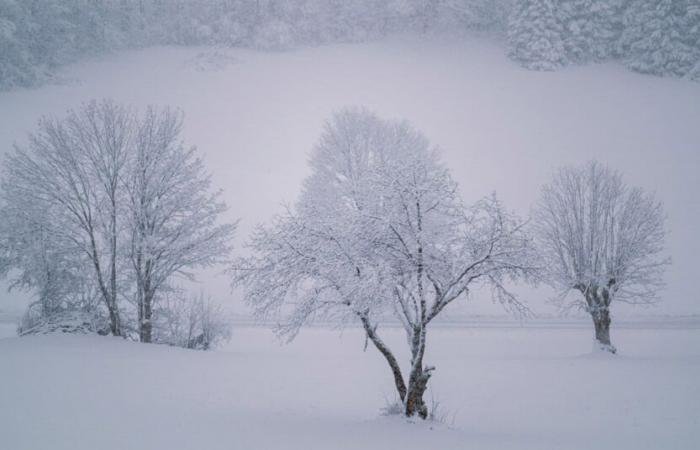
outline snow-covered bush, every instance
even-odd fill
[[[109,331],[109,326],[107,318],[97,310],[75,309],[63,309],[54,311],[49,314],[42,310],[41,305],[34,304],[30,306],[22,317],[18,325],[17,332],[20,336],[55,333],[59,332],[73,334],[107,334]]]
[[[193,296],[177,291],[160,301],[154,315],[153,333],[155,342],[191,349],[208,350],[230,339],[231,335],[231,324],[221,305],[203,295]]]

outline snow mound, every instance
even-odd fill
[[[93,314],[82,311],[74,311],[70,310],[58,312],[47,316],[36,314],[29,310],[20,323],[17,331],[20,336],[35,335],[43,335],[55,333],[80,334],[105,334],[106,327],[106,323]]]

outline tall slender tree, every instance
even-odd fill
[[[37,132],[31,135],[27,148],[19,148],[6,160],[4,178],[24,192],[27,202],[35,202],[53,215],[48,222],[65,227],[63,233],[86,256],[109,315],[111,333],[117,336],[122,334],[121,319],[118,304],[119,288],[118,265],[120,261],[118,255],[122,225],[120,217],[124,203],[121,179],[125,174],[129,150],[133,137],[133,114],[127,109],[110,102],[99,102],[92,101],[76,111],[71,111],[65,119],[42,118]]]
[[[185,148],[180,140],[182,115],[170,109],[157,110],[150,107],[139,121],[126,182],[130,215],[128,219],[129,237],[129,258],[135,273],[139,337],[142,342],[152,342],[154,303],[160,290],[168,284],[177,275],[192,278],[191,270],[210,266],[223,260],[231,250],[230,242],[235,226],[231,224],[219,224],[219,218],[226,208],[222,200],[220,191],[211,192],[211,179],[194,147]]]

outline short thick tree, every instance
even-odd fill
[[[397,393],[404,405],[406,416],[428,416],[423,396],[434,367],[424,364],[428,325],[450,304],[476,284],[485,283],[492,287],[495,297],[508,307],[522,312],[526,309],[506,289],[504,282],[522,277],[529,278],[537,274],[535,247],[518,219],[508,214],[494,198],[487,198],[469,207],[463,206],[457,187],[424,136],[404,122],[385,121],[364,110],[345,110],[336,114],[327,125],[310,159],[312,173],[305,181],[298,203],[255,232],[249,245],[252,255],[237,261],[232,269],[233,283],[246,287],[246,298],[258,315],[284,314],[277,333],[292,339],[303,324],[314,318],[342,323],[357,321],[363,327],[367,338],[385,358],[391,370]],[[411,356],[406,379],[392,350],[380,337],[379,324],[392,317],[399,320],[405,330]]]
[[[610,339],[610,308],[613,301],[637,304],[654,302],[662,282],[663,270],[670,261],[662,256],[665,232],[663,207],[652,195],[643,193],[642,189],[627,187],[620,174],[596,162],[591,162],[583,166],[562,168],[544,188],[536,214],[536,227],[539,247],[546,261],[547,277],[550,283],[562,292],[559,298],[564,308],[580,307],[590,313],[595,327],[596,344],[600,349],[616,353]],[[581,294],[572,299],[568,294],[573,289]]]

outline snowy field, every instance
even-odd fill
[[[267,328],[236,327],[230,345],[216,352],[201,352],[133,343],[106,337],[54,336],[1,339],[0,344],[0,440],[0,448],[13,450],[68,449],[136,450],[247,449],[538,449],[695,449],[700,437],[700,328],[673,328],[615,329],[612,335],[621,353],[614,357],[591,356],[590,328],[436,328],[429,337],[427,363],[438,366],[426,398],[438,400],[448,424],[407,423],[404,419],[379,415],[385,399],[393,396],[390,375],[381,356],[371,347],[364,354],[361,330],[306,329],[292,345],[279,345]],[[388,341],[397,346],[402,338],[399,330],[384,330]]]

